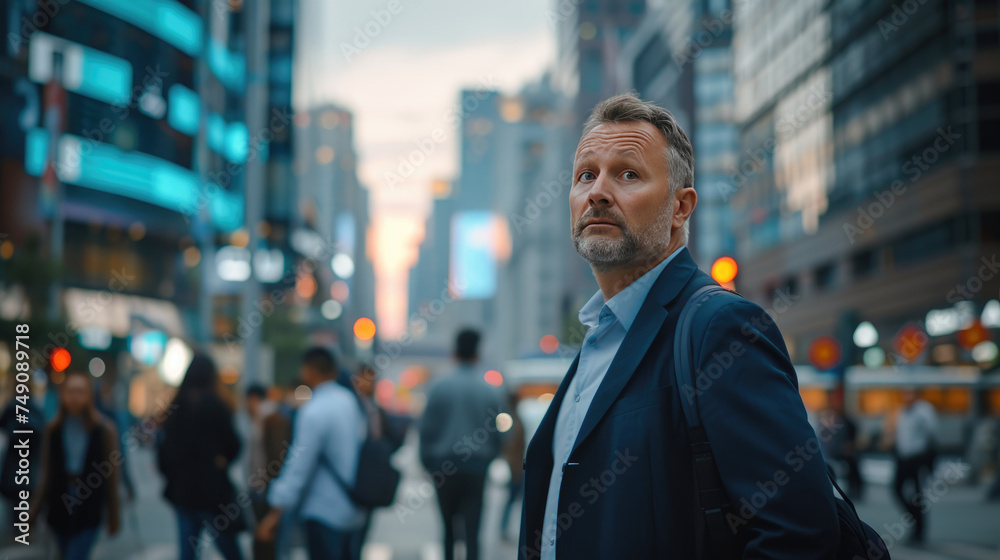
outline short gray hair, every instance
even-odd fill
[[[694,157],[692,145],[687,135],[680,127],[670,112],[650,102],[641,100],[632,92],[614,96],[597,104],[584,125],[583,136],[585,136],[598,126],[605,123],[648,122],[658,129],[664,136],[667,146],[666,154],[669,173],[668,179],[671,192],[675,192],[677,188],[693,188],[694,170]]]

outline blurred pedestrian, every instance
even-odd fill
[[[503,406],[498,391],[485,382],[481,372],[477,368],[480,334],[472,329],[463,329],[456,337],[454,357],[458,363],[457,372],[434,383],[428,391],[427,403],[419,425],[421,461],[436,482],[439,506],[444,528],[444,560],[453,560],[457,525],[463,528],[467,560],[479,560],[479,532],[484,490],[489,464],[499,455],[501,440],[495,421]]]
[[[821,433],[819,434],[824,458],[830,463],[840,464],[846,470],[845,477],[847,481],[849,495],[853,501],[860,501],[863,496],[864,485],[859,466],[859,458],[857,441],[858,435],[857,424],[848,416],[844,402],[844,389],[841,383],[835,390],[830,393],[829,401],[830,405],[820,412]]]
[[[108,383],[95,382],[95,404],[99,412],[114,423],[119,433],[128,434],[134,419],[126,408],[115,406],[114,387]],[[128,445],[120,445],[121,459],[120,475],[127,493],[127,498],[130,502],[134,499],[136,491],[134,483],[130,474],[129,466]]]
[[[524,473],[523,464],[525,456],[526,441],[523,424],[516,410],[516,396],[512,392],[508,397],[508,406],[507,411],[511,417],[512,422],[510,428],[507,432],[507,440],[502,451],[502,455],[508,464],[511,475],[508,485],[508,497],[503,509],[500,526],[501,537],[505,540],[511,540],[509,536],[509,520],[514,506],[523,496],[523,477]]]
[[[117,431],[113,422],[99,413],[94,402],[94,392],[90,375],[81,371],[70,371],[66,375],[59,392],[59,406],[55,418],[45,431],[45,442],[42,452],[42,476],[31,512],[32,522],[41,509],[47,509],[47,521],[56,538],[61,560],[87,560],[97,538],[100,525],[105,520],[109,535],[116,535],[120,526],[120,504],[118,490],[121,455],[119,449]]]
[[[896,416],[894,427],[894,437],[896,464],[896,470],[894,482],[894,492],[900,504],[914,518],[914,530],[909,539],[914,543],[922,543],[925,536],[925,512],[919,498],[922,494],[922,479],[933,472],[935,452],[935,438],[938,426],[937,414],[932,404],[919,398],[915,389],[906,387],[901,393],[902,407]]]
[[[377,375],[373,364],[365,362],[360,365],[357,370],[350,378],[350,383],[367,418],[368,433],[370,438],[382,439],[386,435],[387,423],[385,412],[375,401],[375,387]],[[367,510],[364,524],[353,543],[351,558],[360,559],[362,550],[371,525],[372,511]]]
[[[242,560],[242,555],[235,536],[246,527],[246,521],[228,473],[230,466],[239,453],[241,445],[234,426],[233,411],[222,394],[223,390],[215,365],[209,357],[201,353],[196,353],[178,389],[162,429],[163,437],[158,450],[159,467],[166,480],[164,496],[174,507],[178,525],[180,560],[195,560],[200,556],[201,534],[204,530],[226,560]]]
[[[367,433],[366,422],[354,395],[337,382],[338,366],[332,354],[325,349],[316,347],[306,351],[301,370],[301,380],[312,392],[311,398],[300,408],[295,418],[293,444],[280,475],[270,483],[268,501],[272,509],[261,520],[257,529],[257,537],[263,540],[274,539],[284,512],[295,509],[304,523],[310,558],[314,560],[345,560],[351,558],[355,543],[365,522],[366,510],[353,503],[345,488],[354,485],[360,447]]]
[[[285,400],[276,403],[275,410],[264,418],[262,445],[265,457],[266,472],[256,476],[253,472],[248,479],[252,489],[258,489],[265,499],[266,508],[255,517],[259,523],[270,509],[266,501],[267,492],[271,482],[280,475],[288,455],[292,451],[294,423],[300,401],[294,397],[294,393],[288,391]],[[262,540],[255,530],[254,541],[254,558],[266,559],[275,558],[285,559],[289,557],[292,541],[304,543],[297,521],[295,511],[283,515],[274,539]]]
[[[252,384],[246,388],[244,401],[249,425],[247,451],[246,472],[254,518],[259,521],[267,513],[266,490],[270,479],[268,451],[265,446],[267,418],[277,410],[276,403],[267,400],[267,391],[263,385]],[[275,541],[262,541],[255,538],[253,544],[253,559],[258,560],[269,560],[275,558]]]

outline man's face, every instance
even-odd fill
[[[664,256],[670,243],[674,216],[675,199],[670,192],[665,139],[658,129],[648,122],[602,123],[581,139],[574,161],[574,182],[570,192],[572,235],[576,251],[597,270],[608,270],[633,266],[647,260],[652,261]]]

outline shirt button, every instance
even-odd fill
[[[593,337],[592,338],[588,340],[588,344],[592,346],[596,345],[596,339],[597,338]]]
[[[578,394],[575,398],[576,403],[577,402],[580,402],[581,398],[580,394],[579,396]]]
[[[554,543],[555,539],[550,539],[550,545],[554,545]]]

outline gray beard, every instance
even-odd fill
[[[623,224],[620,225],[621,236],[616,239],[593,237],[583,238],[582,233],[573,235],[574,246],[579,255],[589,263],[594,271],[601,272],[628,267],[662,255],[670,243],[670,228],[672,216],[664,212],[649,230],[637,234]]]

